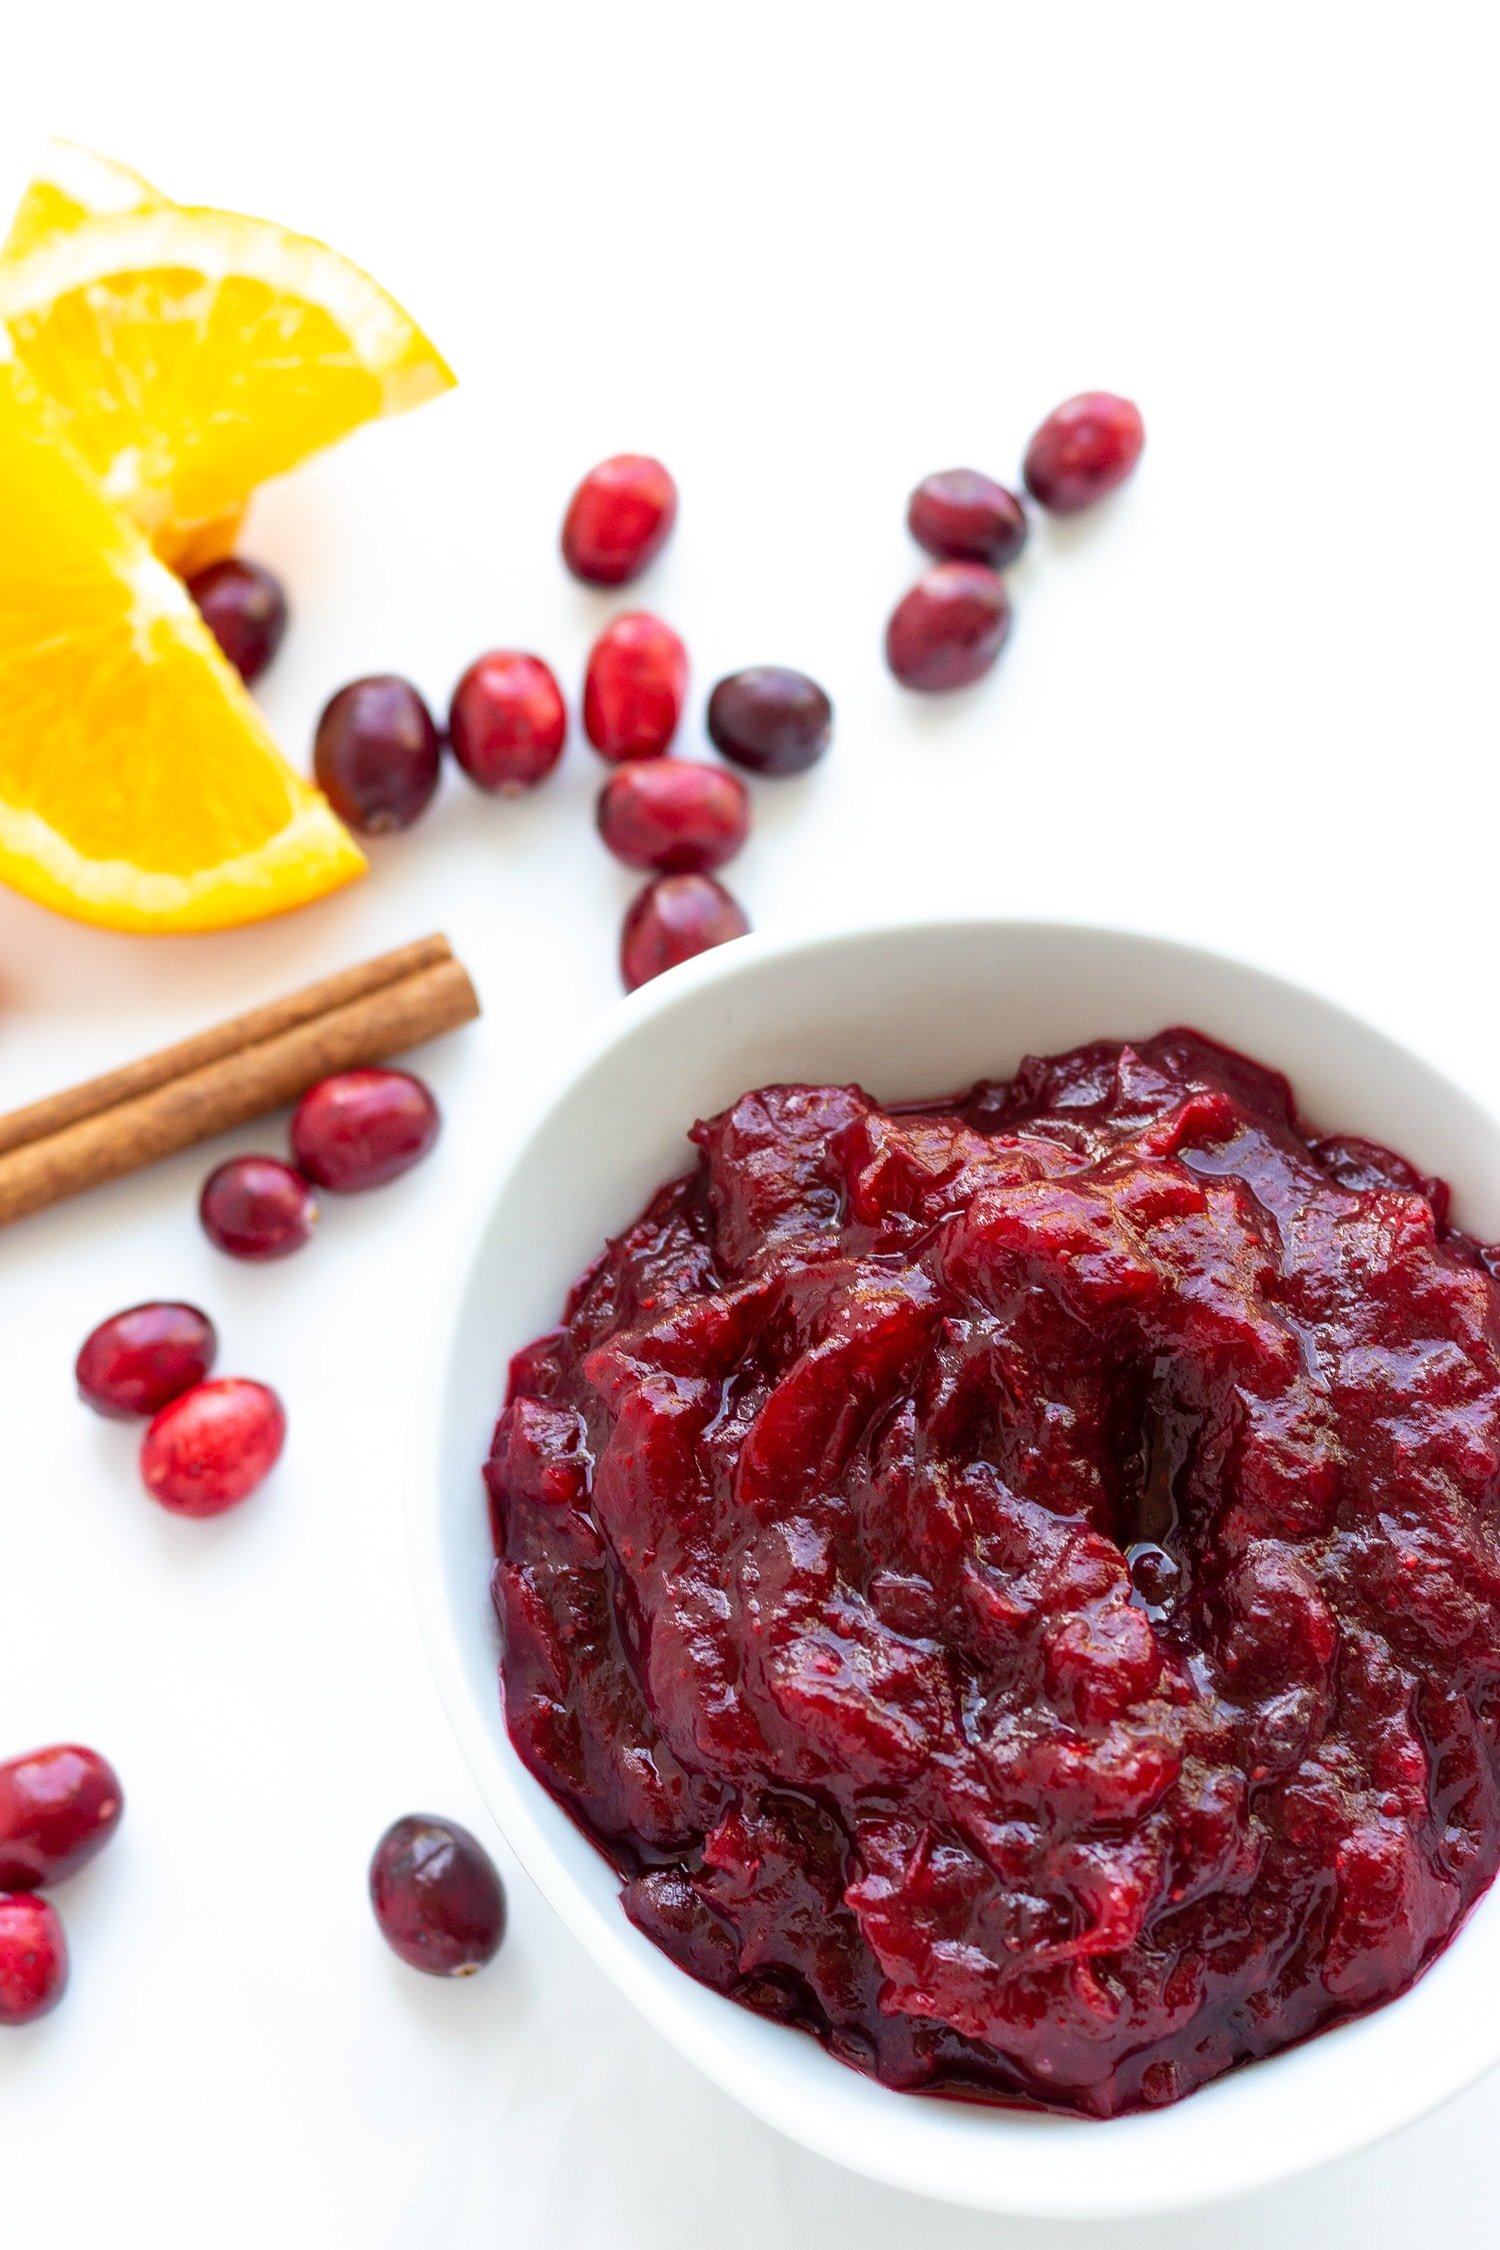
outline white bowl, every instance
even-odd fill
[[[438,1358],[416,1412],[410,1484],[409,1545],[426,1644],[447,1709],[486,1800],[517,1856],[570,1929],[662,2035],[750,2109],[811,2149],[882,2181],[964,2205],[1017,2215],[1101,2217],[1164,2211],[1254,2189],[1359,2148],[1419,2117],[1500,2059],[1500,1897],[1485,1898],[1455,1942],[1411,1992],[1372,2015],[1220,2080],[1172,2109],[1100,2123],[897,2094],[829,2058],[809,2036],[759,2018],[693,1982],[625,1921],[612,1870],[519,1763],[503,1728],[488,1583],[491,1555],[480,1475],[511,1351],[556,1321],[568,1285],[661,1181],[688,1167],[687,1125],[762,1082],[856,1080],[885,1099],[937,1094],[1011,1071],[1022,1055],[1188,1023],[1287,1071],[1310,1119],[1382,1140],[1453,1183],[1460,1220],[1488,1238],[1500,1236],[1500,1129],[1473,1101],[1392,1041],[1312,994],[1236,962],[1185,946],[1080,926],[969,920],[807,937],[759,936],[702,957],[618,1005],[589,1032],[559,1085],[474,1206],[474,1244],[438,1313]]]

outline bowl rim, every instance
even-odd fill
[[[1176,2105],[1105,2121],[1024,2109],[931,2101],[848,2074],[901,2112],[962,2109],[994,2127],[995,2182],[938,2175],[947,2158],[936,2135],[929,2158],[913,2162],[905,2131],[886,2141],[865,2124],[830,2126],[795,2088],[778,2089],[775,2074],[744,2052],[731,2027],[706,2035],[697,2005],[678,1998],[682,1986],[700,2003],[704,1990],[632,1928],[618,1907],[606,1918],[559,1861],[524,1794],[542,1788],[523,1768],[505,1729],[497,1683],[492,1709],[482,1710],[461,1659],[461,1631],[445,1582],[440,1531],[445,1380],[466,1302],[483,1262],[486,1237],[511,1179],[581,1077],[661,1016],[688,1005],[699,992],[815,951],[888,938],[1006,932],[1017,940],[1065,938],[1136,948],[1246,980],[1301,1007],[1309,1004],[1434,1079],[1448,1101],[1497,1136],[1500,1122],[1470,1091],[1406,1043],[1319,991],[1224,948],[1071,918],[955,910],[778,926],[701,955],[614,1002],[565,1043],[477,1182],[463,1229],[439,1259],[429,1302],[435,1314],[411,1396],[404,1469],[405,1547],[422,1646],[450,1725],[491,1816],[536,1890],[647,2022],[718,2086],[800,2145],[883,2184],[968,2208],[1025,2218],[1096,2219],[1167,2215],[1266,2189],[1353,2154],[1415,2123],[1467,2089],[1500,2061],[1500,2017],[1488,2046],[1455,2040],[1420,2082],[1354,2111],[1348,2103],[1319,2145],[1263,2151],[1219,2178],[1164,2176],[1103,2183],[1101,2164],[1073,2164],[1078,2139],[1108,2136],[1121,2156],[1125,2137],[1169,2139],[1172,2123],[1204,2105],[1233,2102],[1236,2088],[1303,2056],[1333,2057],[1352,2032],[1390,2017],[1453,1956],[1487,1897],[1500,1915],[1500,1884],[1480,1897],[1466,1921],[1406,1995],[1257,2063],[1239,2066]],[[1045,2190],[1003,2177],[1005,2133],[1054,2138],[1059,2178]],[[717,1994],[709,1996],[729,2018],[800,2041],[807,2034],[768,2024]],[[475,1510],[484,1505],[476,1474]]]

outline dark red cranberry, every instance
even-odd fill
[[[1143,1541],[1130,1545],[1125,1552],[1134,1595],[1148,1612],[1164,1612],[1172,1606],[1179,1590],[1181,1573],[1178,1563],[1165,1549],[1153,1542]]]
[[[200,1194],[199,1215],[205,1232],[218,1248],[235,1257],[252,1262],[266,1262],[287,1256],[310,1240],[317,1217],[317,1202],[306,1176],[291,1166],[273,1157],[249,1155],[227,1160],[209,1175]]]
[[[1123,482],[1133,470],[1143,449],[1145,434],[1141,416],[1133,402],[1107,392],[1086,392],[1068,400],[1045,419],[1030,441],[1024,463],[1025,484],[1034,499],[1053,513],[1069,514],[1089,506]]]
[[[322,1079],[303,1094],[291,1121],[293,1155],[304,1173],[330,1193],[359,1193],[394,1180],[426,1155],[438,1137],[441,1122],[438,1107],[428,1088],[413,1075],[399,1071],[366,1067]]]
[[[801,773],[823,756],[831,738],[833,711],[829,697],[815,681],[798,671],[772,666],[755,666],[719,680],[710,697],[706,721],[710,738],[725,757],[757,775],[780,777]]]
[[[403,830],[415,822],[433,799],[440,777],[441,745],[438,730],[422,697],[411,683],[397,676],[371,676],[348,683],[328,701],[317,724],[314,748],[314,775],[337,815],[356,831],[372,834]]]
[[[949,561],[933,566],[902,599],[889,620],[886,636],[886,658],[896,678],[909,688],[931,693],[955,688],[975,682],[991,668],[1005,643],[1011,620],[1010,603],[1001,577],[983,563]]]
[[[735,899],[708,875],[687,873],[661,876],[642,891],[628,909],[623,927],[620,960],[622,977],[627,991],[632,991],[681,962],[747,933],[750,923]]]
[[[605,460],[587,474],[575,491],[566,512],[561,535],[562,554],[571,573],[590,584],[615,586],[637,577],[663,547],[675,523],[678,501],[676,484],[662,463],[648,455],[624,454]]]
[[[396,1821],[379,1840],[369,1868],[369,1888],[376,1919],[389,1946],[409,1965],[434,1976],[469,1976],[490,1960],[499,1948],[506,1926],[506,1903],[500,1879],[490,1857],[476,1839],[458,1823],[426,1815],[412,1815]]]
[[[195,1384],[202,1381],[212,1367],[217,1347],[216,1333],[208,1316],[189,1304],[150,1301],[113,1315],[90,1332],[76,1358],[75,1375],[79,1395],[98,1412],[115,1420],[149,1416]]]
[[[519,652],[493,651],[479,657],[464,673],[453,693],[449,717],[449,740],[460,767],[479,788],[497,794],[516,794],[534,787],[554,769],[562,754],[567,728],[566,706],[551,668],[535,656]]]
[[[233,556],[211,564],[188,580],[186,588],[226,658],[248,685],[264,674],[281,644],[288,621],[288,607],[280,582],[265,568]]]
[[[285,1410],[273,1389],[246,1378],[224,1378],[201,1383],[162,1409],[148,1426],[141,1448],[141,1474],[150,1494],[173,1513],[200,1519],[220,1514],[245,1500],[265,1479],[281,1454],[286,1434]]]
[[[0,1893],[0,2025],[22,2025],[48,2013],[62,1997],[68,1978],[68,1955],[61,1922],[49,1902],[32,1892]]]
[[[607,781],[599,797],[597,820],[601,836],[612,853],[631,867],[666,873],[708,873],[727,863],[742,847],[750,826],[749,794],[737,777],[715,766],[669,758],[626,764]]]
[[[106,1843],[118,1825],[123,1811],[123,1792],[113,1768],[92,1749],[66,1744],[44,1748],[0,1764],[0,1891],[27,1890],[65,1879],[87,1863]]]
[[[1024,505],[1016,494],[976,470],[962,468],[930,474],[912,491],[906,519],[912,535],[920,545],[937,558],[980,561],[1000,570],[1013,562],[1024,548],[1028,527]]]
[[[609,761],[655,757],[665,751],[679,724],[686,692],[688,673],[687,653],[677,633],[649,613],[628,613],[615,619],[600,635],[589,656],[585,679],[583,717],[589,741]]]

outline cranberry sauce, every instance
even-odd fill
[[[768,1087],[694,1130],[699,1168],[665,1188],[576,1285],[561,1327],[517,1355],[489,1463],[507,1724],[522,1759],[620,1868],[631,1920],[697,1979],[822,2038],[837,2056],[889,2083],[1106,2114],[1158,2104],[1400,1992],[1450,1939],[1500,1855],[1500,1259],[1448,1225],[1446,1189],[1372,1143],[1311,1133],[1280,1076],[1181,1029],[1134,1047],[1100,1042],[955,1098],[885,1113],[855,1087]]]

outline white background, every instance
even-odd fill
[[[247,546],[285,574],[296,622],[263,700],[294,760],[325,694],[357,670],[409,671],[436,701],[483,646],[535,646],[570,684],[610,603],[566,579],[554,535],[570,484],[606,451],[659,450],[683,487],[681,529],[640,593],[686,633],[699,687],[751,660],[804,665],[837,700],[836,750],[813,778],[759,793],[759,832],[731,878],[760,925],[929,900],[1099,918],[1220,943],[1336,994],[1500,1102],[1494,996],[1496,445],[1494,47],[1483,6],[860,5],[421,0],[417,6],[78,0],[6,11],[0,72],[0,189],[20,186],[34,135],[60,130],[132,161],[174,196],[262,211],[347,248],[406,299],[459,369],[459,393],[319,460],[257,502]],[[202,1153],[0,1239],[0,1753],[76,1735],[117,1760],[131,1804],[119,1841],[59,1898],[75,1952],[72,1992],[45,2024],[0,2036],[0,2242],[408,2250],[738,2250],[777,2241],[889,2247],[1376,2245],[1491,2238],[1499,2082],[1370,2157],[1204,2220],[1089,2230],[1007,2225],[929,2208],[840,2174],[749,2121],[638,2025],[516,1875],[511,1939],[490,1973],[452,1988],[415,1977],[384,1951],[364,1904],[364,1862],[387,1820],[417,1806],[467,1819],[502,1856],[429,1686],[405,1587],[399,1495],[403,1419],[438,1253],[467,1224],[470,1183],[563,1042],[614,996],[614,936],[630,887],[590,831],[597,766],[577,744],[555,782],[521,807],[479,800],[458,777],[355,892],[275,926],[193,942],[110,938],[0,896],[0,1107],[384,946],[443,925],[482,987],[485,1021],[429,1058],[450,1126],[434,1161],[389,1194],[327,1211],[320,1241],[292,1264],[256,1272],[211,1252],[192,1215]],[[1031,426],[1061,396],[1098,384],[1136,396],[1150,433],[1138,479],[1093,520],[1035,536],[1002,669],[975,692],[919,706],[881,670],[882,618],[914,570],[902,503],[918,475],[959,461],[1009,475]],[[205,1527],[168,1521],[136,1489],[130,1436],[73,1403],[72,1353],[102,1314],[152,1293],[201,1299],[221,1324],[222,1362],[283,1389],[292,1436],[276,1480],[238,1515]],[[278,1145],[276,1121],[228,1145]]]

